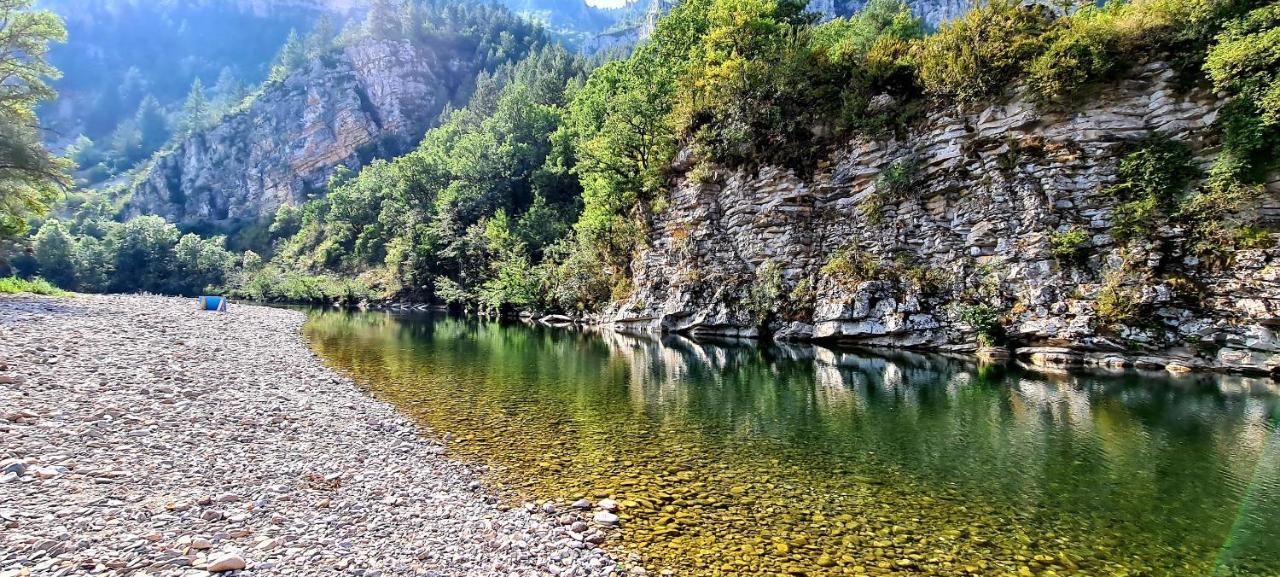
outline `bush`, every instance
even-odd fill
[[[268,267],[252,273],[239,285],[227,289],[231,296],[261,302],[355,306],[377,299],[376,291],[363,280],[325,275],[310,275],[293,272],[286,272]]]
[[[1141,319],[1144,307],[1141,301],[1141,291],[1136,285],[1140,281],[1124,270],[1119,269],[1108,272],[1105,276],[1104,282],[1095,302],[1095,327],[1103,329],[1112,329],[1119,326],[1136,324]]]
[[[67,296],[70,294],[39,277],[27,280],[16,277],[0,277],[0,294],[18,294],[27,293],[51,296]]]
[[[784,282],[781,266],[772,260],[767,260],[756,269],[755,277],[749,287],[747,297],[744,303],[745,307],[756,323],[762,325],[778,310],[784,289]]]
[[[1153,134],[1129,145],[1119,164],[1117,183],[1107,189],[1108,193],[1123,202],[1115,209],[1113,231],[1116,238],[1122,240],[1150,237],[1159,225],[1174,212],[1193,181],[1200,176],[1200,170],[1194,166],[1190,148],[1185,144],[1160,133]]]
[[[1050,100],[1074,94],[1082,85],[1108,77],[1118,69],[1131,63],[1121,58],[1120,50],[1121,36],[1116,21],[1128,4],[1117,2],[1109,2],[1103,6],[1085,6],[1071,16],[1065,18],[1047,34],[1048,45],[1045,51],[1031,63],[1028,72],[1028,84],[1041,100]]]
[[[883,267],[883,262],[864,253],[855,247],[843,247],[835,251],[827,262],[820,270],[820,274],[833,280],[847,287],[853,287],[860,283],[877,279]]]
[[[1085,259],[1089,245],[1089,236],[1086,230],[1074,227],[1066,231],[1050,234],[1050,241],[1051,253],[1060,261],[1064,263],[1079,263]]]
[[[889,198],[901,198],[906,195],[917,181],[920,165],[919,159],[914,155],[894,161],[880,175],[876,184],[876,192]]]
[[[998,308],[987,304],[968,304],[959,306],[958,313],[960,320],[976,332],[978,341],[981,346],[988,347],[1000,345],[1004,342],[1006,333],[1001,322],[1003,314]]]
[[[1273,2],[1229,23],[1208,55],[1204,67],[1218,88],[1230,91],[1251,103],[1265,124],[1274,127],[1280,124],[1280,48],[1280,5]]]
[[[916,49],[917,73],[921,84],[928,92],[936,95],[953,97],[962,102],[971,102],[1002,91],[1022,73],[1027,65],[1046,50],[1044,35],[1053,22],[1048,8],[1040,4],[1026,6],[1012,0],[993,0],[987,4],[973,8],[962,17],[943,25],[937,33],[924,39]]]
[[[1135,0],[1128,2],[1107,2],[1102,5],[1086,5],[1059,19],[1045,36],[1046,50],[1030,64],[1028,71],[1028,84],[1039,99],[1046,101],[1073,97],[1087,84],[1111,80],[1135,63],[1160,53],[1165,47],[1171,47],[1175,53],[1200,51],[1199,46],[1173,47],[1175,43],[1206,15],[1205,4],[1196,0]]]

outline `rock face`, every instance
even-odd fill
[[[282,203],[301,204],[311,192],[320,191],[337,166],[357,167],[375,157],[388,157],[408,151],[432,125],[446,105],[475,74],[479,65],[462,56],[393,40],[366,40],[345,49],[333,57],[313,62],[309,68],[269,86],[247,109],[231,114],[215,127],[189,138],[170,153],[157,157],[133,190],[127,211],[130,215],[157,214],[179,223],[245,221],[272,214]]]
[[[678,3],[673,0],[650,0],[643,19],[634,26],[601,33],[583,43],[582,50],[586,53],[591,54],[616,48],[633,46],[647,39],[654,31],[661,16],[672,9]],[[936,27],[963,14],[973,6],[971,2],[960,0],[906,0],[916,15],[920,17],[931,27]],[[808,10],[821,15],[823,20],[850,16],[861,10],[867,4],[866,0],[811,0],[808,5]]]
[[[1214,122],[1219,104],[1211,93],[1177,91],[1169,68],[1156,63],[1141,68],[1091,102],[1060,112],[1042,111],[1015,90],[1005,102],[972,111],[936,110],[908,138],[890,141],[856,141],[816,165],[811,178],[773,167],[750,171],[720,170],[698,182],[679,177],[663,212],[654,218],[649,246],[634,262],[634,293],[607,313],[612,323],[633,329],[754,336],[759,325],[746,302],[773,275],[781,281],[766,326],[781,339],[830,339],[882,346],[961,350],[976,349],[976,331],[961,319],[964,306],[981,303],[994,309],[1021,357],[1050,364],[1144,365],[1179,369],[1216,368],[1268,372],[1280,370],[1280,248],[1236,251],[1222,262],[1203,262],[1190,252],[1184,232],[1162,223],[1155,242],[1122,244],[1112,240],[1110,227],[1117,200],[1104,191],[1114,180],[1121,144],[1159,131],[1188,142],[1206,167],[1216,155]],[[1051,252],[1051,236],[1073,230],[1085,233],[1081,258],[1065,262]],[[1142,314],[1121,325],[1099,322],[1099,303],[1119,296]],[[1280,179],[1273,179],[1260,209],[1263,223],[1273,230],[1280,221]],[[914,176],[885,193],[885,173],[909,165]],[[837,274],[842,266],[859,274]]]
[[[908,0],[908,4],[912,7],[914,13],[925,20],[929,26],[936,27],[963,14],[975,4],[971,2],[960,0]],[[847,17],[861,10],[867,4],[866,0],[812,0],[808,6],[809,10],[823,15],[827,19],[838,17]]]

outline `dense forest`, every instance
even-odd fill
[[[1230,99],[1214,128],[1221,132],[1222,154],[1206,174],[1187,166],[1181,144],[1154,139],[1136,145],[1122,165],[1120,230],[1139,238],[1154,220],[1176,220],[1207,246],[1243,246],[1261,237],[1239,210],[1258,196],[1280,152],[1280,4],[1251,0],[1136,0],[1070,8],[994,0],[931,32],[903,0],[874,0],[850,17],[820,22],[802,0],[686,0],[661,19],[652,37],[629,56],[601,63],[549,41],[495,66],[477,79],[469,103],[445,114],[414,151],[400,158],[375,161],[359,171],[338,171],[324,194],[305,204],[280,208],[260,251],[232,253],[221,237],[201,238],[153,216],[117,223],[113,205],[92,195],[56,218],[34,217],[62,176],[4,191],[11,234],[32,214],[34,233],[11,242],[9,264],[21,276],[39,275],[65,288],[86,291],[151,291],[190,294],[209,288],[261,300],[356,303],[393,300],[448,303],[474,310],[591,312],[625,296],[633,257],[645,242],[652,216],[663,211],[672,177],[714,180],[720,167],[782,166],[802,171],[851,138],[889,138],[906,133],[925,111],[1001,98],[1013,85],[1029,91],[1045,108],[1070,107],[1138,63],[1157,58],[1173,61],[1186,86],[1210,86]],[[330,34],[291,34],[265,74],[284,74],[307,59],[322,57]],[[205,95],[195,86],[175,123],[190,134],[216,120],[207,100],[228,101],[220,87]],[[403,23],[398,14],[422,3],[375,7],[357,25],[333,26],[350,34]],[[35,102],[51,97],[42,80],[54,73],[48,66],[29,81],[25,120]],[[908,175],[886,173],[885,194],[907,194]],[[143,107],[120,120],[141,134],[151,113]],[[139,149],[143,154],[169,136],[158,131]],[[58,19],[47,12],[22,13],[56,27]],[[83,166],[95,162],[76,145],[72,155]],[[61,175],[64,161],[49,157],[48,172]],[[417,30],[434,25],[427,18],[409,23]],[[10,15],[24,3],[8,1]]]

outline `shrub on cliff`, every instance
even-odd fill
[[[959,306],[957,311],[961,322],[969,326],[976,334],[978,345],[985,347],[991,347],[1003,344],[1006,337],[1006,332],[1002,323],[1003,313],[996,307],[986,304],[966,304]]]
[[[1131,2],[1109,2],[1099,5],[1086,5],[1058,19],[1045,35],[1046,49],[1027,68],[1027,81],[1036,96],[1043,101],[1070,99],[1088,85],[1112,80],[1135,63],[1154,58],[1186,56],[1185,52],[1203,52],[1207,26],[1213,21],[1214,13],[1235,0],[1135,0]]]
[[[1200,175],[1200,171],[1192,164],[1193,156],[1189,146],[1160,133],[1154,133],[1148,137],[1130,144],[1119,162],[1117,183],[1107,190],[1121,202],[1113,213],[1113,235],[1122,240],[1149,236],[1174,213],[1193,181]]]
[[[1253,106],[1260,115],[1263,124],[1273,128],[1280,124],[1280,5],[1273,2],[1229,23],[1207,56],[1205,68],[1218,88],[1230,90]]]
[[[930,94],[954,98],[961,102],[970,102],[1004,91],[1023,71],[1028,64],[1046,50],[1046,32],[1050,30],[1053,22],[1050,10],[1041,4],[1024,5],[1010,0],[993,0],[985,5],[976,7],[957,20],[944,24],[937,33],[924,39],[916,48],[915,55],[920,82]]]

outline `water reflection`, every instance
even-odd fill
[[[1280,575],[1279,398],[1271,381],[1237,377],[1037,372],[1018,367],[981,367],[964,358],[898,352],[885,354],[802,345],[757,346],[754,342],[555,329],[445,317],[323,312],[314,314],[307,333],[322,357],[437,429],[457,435],[457,453],[493,464],[530,497],[568,499],[596,493],[626,500],[622,545],[640,552],[652,567],[703,573],[772,571],[961,574],[1008,573],[1174,575]]]

